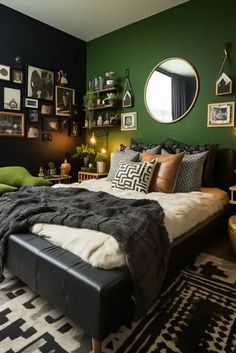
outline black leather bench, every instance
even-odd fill
[[[129,272],[126,266],[117,269],[105,270],[95,268],[81,260],[80,258],[66,250],[54,245],[43,239],[33,234],[13,234],[8,238],[6,265],[8,269],[41,296],[57,308],[61,310],[73,320],[92,337],[93,353],[101,352],[101,341],[110,333],[118,329],[121,324],[129,321],[132,319],[134,308],[132,297],[132,284]]]

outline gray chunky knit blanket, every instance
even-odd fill
[[[101,231],[111,235],[117,240],[125,254],[127,265],[130,271],[133,283],[137,317],[145,313],[156,297],[159,291],[166,272],[170,249],[169,239],[163,221],[164,216],[163,211],[159,204],[155,201],[143,199],[139,200],[133,199],[122,199],[103,192],[94,192],[81,188],[65,188],[35,187],[25,186],[18,191],[4,194],[0,199],[0,269],[2,274],[4,257],[6,250],[6,241],[8,236],[13,233],[19,233],[27,230],[29,226],[39,223],[49,223]]]

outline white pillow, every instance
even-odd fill
[[[119,162],[118,169],[112,181],[112,188],[116,188],[126,190],[132,190],[147,193],[148,191],[155,167],[157,163],[155,159],[154,161],[138,163],[130,162],[122,162],[124,161]]]

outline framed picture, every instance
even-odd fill
[[[29,98],[25,98],[25,107],[32,108],[38,108],[38,100],[36,99]]]
[[[53,101],[54,77],[54,72],[32,66],[28,66],[27,79],[27,93],[28,97],[36,98],[41,99]]]
[[[127,113],[122,113],[121,116],[121,129],[122,131],[137,130],[137,113],[135,112],[131,112]]]
[[[58,119],[53,117],[44,117],[43,120],[43,131],[58,131],[59,129]]]
[[[17,69],[13,69],[12,72],[12,79],[13,83],[15,83],[22,84],[23,82],[23,70]]]
[[[37,125],[32,125],[28,127],[27,132],[27,138],[38,138],[39,136],[39,126]]]
[[[48,133],[43,133],[42,136],[42,141],[45,142],[52,142],[52,135]]]
[[[24,114],[20,113],[6,112],[0,112],[0,136],[13,137],[23,137],[24,135]]]
[[[232,80],[224,73],[223,72],[217,81],[216,84],[216,95],[223,95],[232,94]]]
[[[40,114],[43,115],[53,115],[53,107],[54,109],[53,103],[49,102],[47,103],[41,103],[40,110]]]
[[[79,122],[77,121],[71,121],[70,128],[70,136],[79,136]]]
[[[0,65],[0,80],[3,80],[10,81],[10,67],[5,65]]]
[[[128,90],[126,90],[122,98],[122,107],[132,107],[133,105],[133,97],[130,91]]]
[[[20,90],[6,87],[4,87],[4,109],[13,110],[21,110],[21,92]]]
[[[39,121],[39,114],[37,109],[29,109],[29,122],[33,122],[34,123]]]
[[[208,104],[208,115],[207,126],[210,127],[229,127],[234,126],[235,120],[235,102],[227,102],[225,103]]]
[[[75,104],[75,90],[70,88],[58,86],[56,86],[56,92],[55,90],[56,100],[56,115],[63,116],[70,116],[71,106]]]

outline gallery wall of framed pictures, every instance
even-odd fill
[[[21,65],[17,65],[13,67],[4,64],[0,64],[0,80],[2,83],[0,89],[2,89],[3,103],[0,107],[0,136],[11,137],[24,137],[32,139],[37,139],[41,138],[42,141],[52,141],[54,132],[67,132],[67,136],[80,136],[80,125],[78,111],[75,99],[75,89],[68,86],[68,81],[67,74],[61,69],[57,74],[57,80],[55,79],[56,75],[54,71],[28,64],[25,68]],[[43,135],[48,135],[50,138],[45,139]]]

